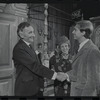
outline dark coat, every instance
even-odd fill
[[[19,41],[15,46],[13,52],[13,57],[14,63],[16,70],[16,74],[15,89],[15,95],[18,96],[29,96],[37,94],[40,88],[40,83],[39,79],[45,77],[51,79],[54,73],[54,72],[40,64],[40,63],[36,54],[33,48],[31,49],[26,43],[21,40],[19,40]]]
[[[100,52],[96,45],[95,46],[91,40],[89,40],[80,50],[77,54],[72,63],[72,70],[68,72],[68,74],[72,82],[71,87],[71,96],[95,96],[100,86],[100,74],[99,76],[100,72]]]

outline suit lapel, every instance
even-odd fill
[[[32,48],[31,50],[32,52],[36,58],[39,63],[39,61],[38,56],[36,54],[33,47]]]
[[[24,41],[20,40],[21,43],[24,48],[24,49],[31,57],[35,58],[36,56],[35,52],[33,48],[31,49]]]
[[[90,39],[80,50],[75,57],[72,62],[72,63],[79,57],[83,54],[84,54],[84,53],[87,49],[87,47],[88,49],[92,42]]]

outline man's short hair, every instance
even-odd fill
[[[85,31],[85,33],[84,37],[86,38],[90,38],[90,36],[93,32],[93,28],[94,30],[92,22],[88,20],[83,20],[81,21],[76,22],[76,25],[78,25],[81,32],[84,31]]]
[[[19,32],[20,32],[21,30],[22,32],[25,27],[29,27],[31,25],[27,22],[23,22],[19,24],[17,29],[17,33],[20,38],[21,38]]]

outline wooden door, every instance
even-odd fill
[[[17,28],[18,24],[25,20],[26,22],[27,18],[27,4],[23,4],[9,3],[10,4],[4,3],[0,3],[0,96],[14,96],[14,91],[15,75],[15,70],[14,65],[12,59],[12,55],[13,49],[18,40],[17,32]]]
[[[12,60],[12,51],[14,43],[14,41],[15,41],[17,40],[13,38],[13,34],[11,33],[13,33],[15,29],[14,27],[15,27],[13,23],[10,22],[5,20],[6,21],[0,20],[0,96],[10,96],[14,95],[14,78],[15,80],[14,75],[15,77],[14,72],[14,68]]]

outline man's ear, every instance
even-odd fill
[[[83,36],[87,33],[84,31],[82,31]]]
[[[19,34],[21,38],[25,37],[23,36],[23,32],[21,31],[19,31]]]

